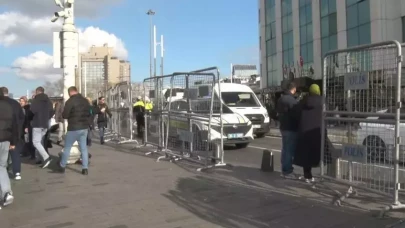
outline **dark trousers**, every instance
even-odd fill
[[[14,175],[17,173],[21,173],[21,158],[20,154],[22,151],[24,147],[24,143],[21,141],[17,143],[16,142],[15,149],[9,151],[12,163],[12,170]]]
[[[50,141],[50,131],[48,130],[45,135],[43,139],[43,145],[45,150],[48,154],[49,156],[49,152],[48,149],[51,148],[52,148],[52,143]]]
[[[312,173],[312,167],[303,167],[304,174],[304,178],[307,179],[311,179],[313,178]]]
[[[142,113],[136,113],[137,130],[137,133],[140,138],[143,135],[145,124],[144,114]]]

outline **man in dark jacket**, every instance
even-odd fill
[[[18,140],[15,144],[15,149],[11,150],[10,151],[10,155],[12,162],[12,168],[14,176],[16,180],[21,180],[21,159],[20,155],[24,147],[24,122],[25,118],[22,107],[21,106],[18,101],[14,100],[9,97],[9,92],[8,88],[4,87],[1,87],[0,89],[2,92],[5,100],[11,105],[13,109],[13,113],[15,114],[17,118],[18,132]]]
[[[282,176],[286,178],[296,178],[293,172],[293,157],[295,152],[296,146],[297,135],[298,125],[298,120],[297,113],[295,108],[298,103],[294,96],[296,92],[296,85],[292,82],[290,82],[287,89],[283,95],[279,99],[277,103],[277,107],[279,122],[280,130],[282,138],[281,164],[282,166]]]
[[[32,119],[31,123],[33,130],[33,144],[43,161],[41,168],[45,168],[48,167],[52,159],[51,158],[46,151],[42,143],[47,132],[49,127],[49,122],[54,114],[53,107],[52,103],[47,95],[44,93],[45,91],[43,87],[38,87],[36,90],[36,95],[32,102],[30,109],[32,114]]]
[[[10,181],[7,170],[7,165],[9,150],[14,150],[16,142],[18,142],[19,134],[18,130],[17,115],[13,112],[13,108],[4,96],[2,91],[0,90],[0,146],[0,188],[1,196],[0,200],[3,204],[4,207],[12,203],[14,199],[12,193]]]
[[[89,157],[87,147],[87,139],[89,124],[89,119],[91,115],[90,110],[91,109],[90,104],[86,98],[79,94],[76,87],[70,87],[68,91],[70,98],[66,102],[62,115],[64,119],[67,119],[68,123],[66,136],[64,148],[60,163],[61,172],[64,172],[69,158],[71,149],[75,141],[77,141],[79,145],[80,150],[82,159],[82,175],[88,175],[88,159]]]
[[[110,119],[112,116],[112,115],[106,103],[105,102],[105,98],[103,97],[99,97],[99,103],[96,110],[95,109],[95,114],[97,114],[97,124],[99,129],[100,143],[103,144],[104,144],[104,138],[105,128],[107,128],[108,118],[109,117]]]

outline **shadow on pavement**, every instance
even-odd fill
[[[335,207],[303,197],[294,196],[287,194],[268,191],[264,191],[260,189],[242,185],[202,176],[197,176],[193,178],[179,178],[176,190],[172,190],[163,195],[179,206],[194,214],[200,218],[222,227],[229,228],[262,228],[266,227],[277,228],[283,228],[287,227],[292,228],[333,227],[338,228],[347,227],[366,228],[397,227],[391,225],[399,223],[393,219],[376,219],[371,217],[369,213],[347,208],[341,208]],[[286,184],[285,188],[289,188]]]

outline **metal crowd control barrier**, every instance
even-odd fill
[[[152,145],[158,148],[155,152],[165,154],[159,157],[158,162],[162,159],[168,159],[171,161],[176,161],[182,159],[194,162],[203,165],[199,170],[227,165],[224,162],[222,113],[221,96],[219,83],[219,70],[215,67],[196,71],[181,73],[175,73],[170,75],[150,78],[144,80],[145,94],[149,94],[149,98],[154,104],[153,110],[145,115],[144,145]]]
[[[379,215],[383,216],[386,211],[405,207],[399,200],[400,183],[404,183],[405,175],[399,175],[399,160],[404,158],[403,144],[404,138],[400,133],[401,121],[401,72],[402,52],[401,45],[395,40],[328,52],[324,58],[323,95],[325,99],[322,136],[321,167],[321,176],[333,182],[345,183],[349,186],[348,191],[334,203],[339,205],[345,198],[358,191],[354,188],[392,197],[392,205],[384,209]],[[327,126],[339,122],[345,126],[346,131],[339,136],[329,137],[325,134]]]
[[[110,111],[112,115],[108,123],[107,130],[105,136],[105,141],[114,142],[118,144],[129,143],[138,143],[138,141],[134,138],[133,134],[132,101],[131,86],[130,82],[122,82],[107,90],[106,95],[106,101]]]

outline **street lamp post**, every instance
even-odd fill
[[[153,62],[152,58],[153,46],[154,45],[153,42],[153,23],[152,19],[155,14],[155,12],[150,9],[147,13],[148,17],[149,15],[150,21],[150,77],[152,77],[153,76],[152,71],[153,66],[152,65],[152,60]]]
[[[75,74],[78,63],[78,34],[74,22],[74,0],[62,0],[63,4],[60,0],[54,0],[56,5],[59,6],[62,10],[58,12],[55,12],[53,17],[51,21],[56,22],[60,17],[64,20],[61,32],[54,33],[54,68],[63,68],[63,77],[64,81],[63,96],[65,102],[69,99],[68,88],[75,85]],[[71,149],[70,156],[68,160],[68,164],[75,163],[80,158],[81,154],[76,141]],[[65,121],[64,125],[65,134],[67,129],[67,121]]]

